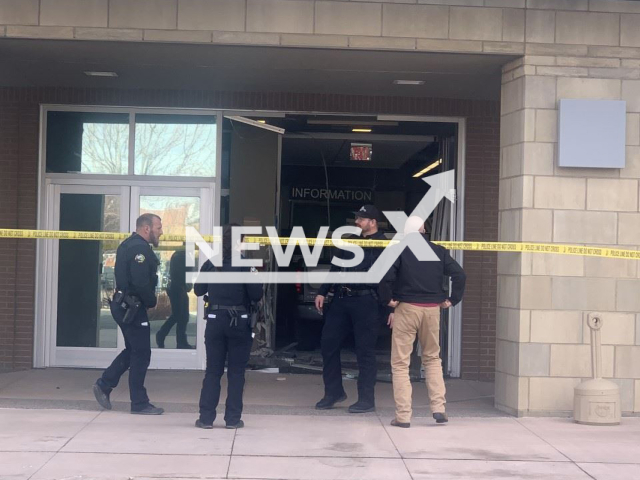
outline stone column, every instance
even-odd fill
[[[638,198],[640,171],[640,61],[615,59],[613,49],[610,57],[527,56],[506,65],[503,70],[501,126],[500,213],[500,240],[606,246],[635,249],[640,245],[640,218]],[[640,411],[640,322],[635,314],[640,311],[640,272],[637,261],[543,254],[500,253],[498,260],[498,291],[496,365],[496,407],[515,415],[541,415],[571,411],[573,407],[573,387],[591,374],[589,339],[586,316],[591,311],[602,311],[605,322],[603,333],[603,374],[621,386],[623,412]],[[625,169],[558,168],[556,160],[558,100],[563,98],[611,99],[627,101],[627,156]]]

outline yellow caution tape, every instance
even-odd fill
[[[573,245],[518,242],[476,242],[454,241],[438,241],[433,242],[450,250],[535,253],[541,253],[598,257],[640,260],[640,251],[603,247]],[[116,232],[95,232],[12,229],[0,229],[0,238],[17,239],[39,239],[121,241],[127,238],[131,234]],[[346,239],[341,242],[366,247],[383,248],[394,242],[387,240]],[[330,239],[300,238],[295,240],[299,244],[333,246],[335,242]],[[245,243],[257,243],[261,245],[268,245],[272,243],[271,239],[267,236],[244,236]],[[186,242],[186,236],[166,234],[161,237],[162,242]],[[221,237],[207,236],[201,237],[208,242],[219,241]],[[286,244],[294,238],[280,237],[276,240],[281,244]]]

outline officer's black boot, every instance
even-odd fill
[[[93,386],[94,395],[97,401],[103,408],[107,410],[111,410],[112,406],[110,400],[110,391],[105,391],[100,384],[101,380],[98,380]]]
[[[234,424],[226,424],[225,428],[228,429],[237,429],[244,428],[244,424],[243,420],[238,420],[238,422]]]
[[[201,420],[201,419],[197,419],[199,420],[196,420],[195,425],[197,428],[207,429],[211,429],[213,428],[213,424],[211,423],[206,423]]]
[[[359,400],[357,402],[351,405],[348,409],[349,413],[360,413],[375,412],[375,403]]]
[[[326,395],[318,402],[316,403],[315,408],[319,410],[325,410],[334,408],[335,404],[341,402],[346,401],[347,397],[346,393],[343,392],[342,396],[337,397]]]
[[[131,414],[146,415],[160,415],[164,413],[164,409],[159,407],[155,407],[155,406],[149,403],[149,404],[142,408],[138,409],[139,408],[133,409],[132,407]]]

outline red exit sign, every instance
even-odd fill
[[[355,161],[371,161],[372,157],[372,144],[356,143],[352,143],[350,149],[350,160]]]

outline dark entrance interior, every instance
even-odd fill
[[[282,236],[289,236],[294,226],[303,227],[307,236],[314,237],[321,226],[330,226],[330,231],[345,225],[354,225],[354,212],[365,204],[374,204],[381,210],[401,210],[409,214],[430,188],[421,178],[455,168],[457,161],[457,124],[451,123],[390,120],[364,116],[341,116],[288,114],[277,118],[252,118],[286,129],[282,140],[279,215],[279,231]],[[317,313],[313,304],[319,285],[301,283],[293,285],[278,285],[276,319],[276,355],[290,359],[309,368],[321,365],[319,350],[323,317]],[[451,217],[450,203],[443,201],[427,221],[427,231],[434,240],[450,239]],[[388,371],[388,358],[390,350],[390,330],[384,325],[378,343],[378,355],[381,371]],[[447,360],[448,321],[444,315],[441,332],[442,358]],[[331,249],[325,249],[318,268],[328,270],[332,253]],[[354,339],[348,339],[345,346],[345,366],[349,367]],[[297,255],[289,269],[300,271],[306,269],[301,255]],[[382,221],[379,228],[390,238],[396,233],[388,222]]]

